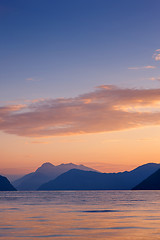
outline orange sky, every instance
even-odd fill
[[[159,126],[153,126],[151,127],[147,127],[123,131],[112,132],[69,136],[38,138],[34,138],[22,137],[1,133],[0,143],[1,149],[1,171],[11,174],[12,173],[16,174],[25,173],[35,170],[40,165],[44,162],[50,162],[53,164],[57,165],[61,163],[67,163],[72,162],[76,164],[83,164],[97,169],[103,172],[130,170],[139,165],[149,162],[155,162],[159,163],[160,155],[160,148],[159,144],[160,128]]]

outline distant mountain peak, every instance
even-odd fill
[[[145,164],[144,164],[140,166],[139,166],[131,171],[131,172],[140,171],[141,171],[142,168],[144,170],[145,168],[145,171],[150,171],[151,167],[152,168],[154,173],[154,168],[156,172],[157,168],[160,164],[158,163],[147,163]]]
[[[41,167],[50,167],[55,166],[49,162],[46,162],[42,164]]]
[[[56,166],[49,162],[46,162],[42,164],[36,171],[26,175],[19,179],[13,182],[14,186],[19,190],[35,190],[41,185],[44,183],[54,179],[65,172],[66,172],[69,170],[74,168],[84,170],[95,171],[97,170],[92,169],[82,165],[78,165],[71,163],[63,163],[57,166]]]
[[[49,171],[54,168],[55,168],[55,166],[49,162],[46,162],[42,164],[35,172],[43,172],[46,173],[44,172]]]
[[[64,166],[76,165],[72,163],[63,163],[57,166],[63,166],[66,165]]]

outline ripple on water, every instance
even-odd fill
[[[88,230],[86,231],[91,230],[119,230],[123,229],[121,230],[130,229],[153,229],[148,227],[146,227],[130,226],[124,227],[126,226],[122,227],[116,227],[102,228],[94,228],[96,227],[92,228],[73,228],[70,230]]]
[[[119,210],[110,210],[106,209],[108,210],[87,210],[81,211],[79,212],[88,213],[99,213],[112,212],[119,212]]]
[[[35,238],[48,238],[63,237],[77,237],[77,235],[66,235],[58,234],[56,235],[46,235],[32,236],[15,236],[18,238],[30,238],[28,239]]]

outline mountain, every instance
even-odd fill
[[[16,189],[14,188],[6,177],[0,175],[0,191],[16,191]]]
[[[160,190],[160,169],[158,170],[154,173],[139,184],[132,189],[133,190]]]
[[[79,169],[87,171],[97,171],[82,165],[78,165],[71,163],[65,164],[61,164],[57,166],[54,165],[50,163],[45,163],[34,172],[28,174],[17,180],[12,183],[17,189],[18,190],[36,190],[43,184],[49,181],[54,179],[65,172],[66,172],[71,169]]]
[[[48,182],[40,186],[38,190],[129,190],[142,181],[147,177],[160,168],[160,164],[150,163],[143,165],[129,172],[109,173],[102,173],[98,172],[88,171],[73,169],[59,176],[55,179]]]

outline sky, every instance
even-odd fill
[[[0,160],[0,173],[7,174],[17,174],[26,173],[34,170],[44,162],[50,162],[55,165],[72,162],[76,164],[83,164],[104,172],[130,170],[137,166],[150,162],[160,162],[160,72],[160,17],[159,13],[160,5],[160,0],[41,0],[0,0]]]

